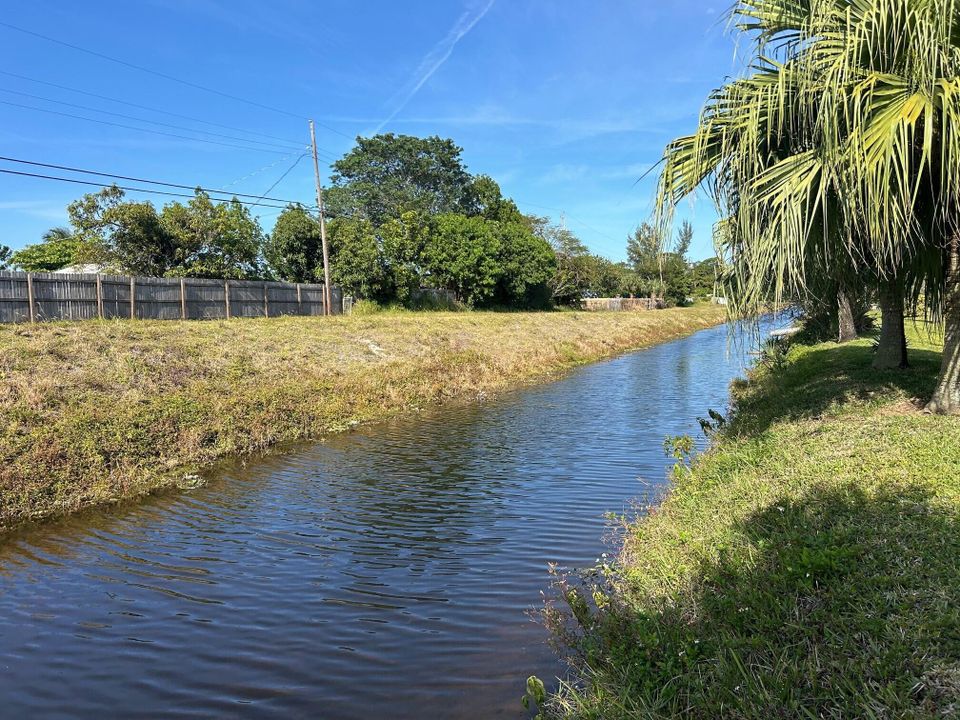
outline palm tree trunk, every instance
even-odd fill
[[[839,330],[838,343],[844,343],[849,342],[857,339],[858,335],[856,328],[852,305],[846,292],[841,288],[838,293],[838,322]]]
[[[947,274],[944,311],[945,325],[945,338],[942,365],[936,390],[927,408],[929,412],[940,414],[960,414],[960,236],[954,236],[950,244],[949,268]]]
[[[903,369],[909,366],[907,352],[904,317],[904,303],[903,292],[897,280],[883,280],[880,285],[879,292],[879,303],[882,315],[881,322],[881,330],[875,358],[873,364],[873,368],[882,370],[893,369]]]

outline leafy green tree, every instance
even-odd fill
[[[434,281],[441,287],[452,291],[459,300],[472,306],[481,305],[492,301],[501,273],[498,259],[501,249],[501,240],[488,222],[480,217],[468,217],[457,214],[448,213],[436,216],[433,220],[431,232],[424,249],[425,266]]]
[[[554,254],[555,271],[548,281],[548,288],[553,302],[562,305],[573,305],[580,301],[589,291],[590,277],[589,250],[575,234],[566,228],[550,223],[548,218],[538,216],[526,215],[523,220],[534,235],[549,245]]]
[[[557,262],[555,254],[549,243],[533,234],[522,222],[491,222],[492,233],[499,239],[499,278],[496,293],[497,303],[516,307],[544,307],[549,304],[551,296],[549,282],[556,272]]]
[[[430,230],[430,224],[423,216],[410,210],[397,219],[390,220],[379,229],[384,266],[391,279],[391,283],[396,299],[402,303],[409,303],[415,291],[429,283],[427,270],[424,265],[424,250]]]
[[[208,194],[198,190],[186,205],[176,202],[164,207],[161,217],[163,228],[174,241],[176,263],[167,272],[172,276],[242,279],[258,279],[268,275],[262,256],[264,235],[259,223],[241,203],[235,199],[229,202],[213,202]]]
[[[7,246],[0,244],[0,270],[7,269],[9,266],[10,260],[12,253],[11,249]]]
[[[694,235],[693,227],[686,219],[681,225],[679,230],[674,252],[686,263],[687,257],[691,246]]]
[[[468,190],[470,213],[480,215],[489,220],[504,223],[524,223],[524,217],[512,199],[505,198],[498,183],[486,174],[474,177]]]
[[[648,292],[652,295],[662,295],[665,290],[664,282],[663,253],[664,242],[662,233],[650,223],[643,223],[628,237],[627,246],[628,261]]]
[[[752,36],[754,55],[751,75],[729,83],[711,94],[696,134],[671,142],[665,154],[658,205],[668,208],[703,184],[710,189],[727,228],[720,250],[731,266],[727,292],[736,313],[754,312],[770,300],[815,301],[826,296],[834,306],[849,309],[863,281],[875,287],[884,320],[874,365],[883,369],[906,365],[904,306],[923,301],[933,314],[947,318],[944,363],[930,411],[960,413],[960,202],[955,188],[960,187],[960,32],[960,6],[950,0],[872,0],[845,2],[743,1],[735,8],[737,26]]]
[[[358,218],[339,218],[330,222],[329,235],[331,259],[331,279],[347,293],[359,298],[386,301],[393,299],[394,288],[389,275],[373,224],[369,220]]]
[[[627,257],[634,270],[643,277],[656,278],[660,276],[660,258],[663,248],[662,234],[649,223],[643,223],[628,237],[627,246]]]
[[[40,243],[34,244],[12,253],[9,257],[9,264],[26,272],[51,272],[78,262],[81,246],[79,241],[68,228],[58,227],[45,231]]]
[[[152,202],[126,202],[124,192],[115,185],[94,193],[89,193],[67,207],[75,238],[79,242],[78,260],[96,263],[117,271],[148,276],[164,275],[175,263],[176,241],[162,224]]]
[[[685,258],[676,252],[662,254],[661,258],[663,298],[668,305],[685,305],[693,290],[691,275]]]
[[[367,138],[358,137],[356,146],[333,165],[332,185],[327,194],[327,205],[333,215],[364,218],[377,227],[410,211],[430,216],[439,214],[470,212],[474,203],[472,179],[461,161],[462,149],[451,140],[435,136],[424,138],[389,133]]]
[[[319,221],[300,205],[289,205],[278,217],[273,231],[267,239],[264,250],[265,257],[276,276],[287,282],[306,283],[322,280],[322,267],[323,261],[321,231]]]
[[[587,270],[587,288],[585,295],[593,297],[616,297],[634,295],[638,294],[638,289],[633,285],[637,275],[624,263],[615,263],[599,255],[588,255],[584,259]]]
[[[694,295],[699,298],[706,298],[713,295],[718,281],[719,273],[719,266],[718,259],[714,257],[695,263],[691,269],[691,276],[692,290]]]
[[[687,255],[694,236],[693,229],[689,222],[684,221],[679,230],[673,252],[661,253],[659,260],[664,299],[668,304],[677,305],[684,305],[693,293],[693,286],[692,277],[687,259]]]

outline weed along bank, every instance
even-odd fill
[[[396,416],[311,443],[288,445],[275,455],[223,463],[181,490],[15,530],[0,547],[5,589],[0,596],[0,638],[20,660],[5,672],[18,705],[41,717],[67,699],[69,689],[50,678],[61,671],[93,690],[71,700],[76,713],[136,714],[138,706],[160,706],[174,686],[180,712],[224,717],[261,702],[287,716],[380,717],[401,720],[519,716],[523,679],[532,672],[546,677],[564,671],[530,613],[550,581],[547,563],[584,566],[605,551],[606,513],[626,511],[642,486],[637,477],[661,483],[671,460],[662,453],[663,435],[695,431],[691,406],[722,407],[730,379],[740,374],[745,355],[727,353],[727,331],[716,312],[698,308],[633,314],[399,313],[340,318],[292,318],[182,324],[183,348],[207,355],[214,346],[246,349],[203,361],[204,372],[223,374],[244,388],[250,372],[276,381],[283,359],[255,354],[254,348],[308,356],[321,368],[334,356],[351,370],[329,386],[300,371],[296,404],[274,396],[257,398],[258,424],[246,417],[250,434],[274,427],[286,415],[301,423],[312,402],[340,406],[328,425],[380,418],[389,403]],[[135,333],[137,347],[180,325],[143,321],[105,325]],[[179,434],[180,447],[229,432],[223,422]],[[18,331],[86,330],[103,324],[79,323],[67,326],[18,326]],[[171,404],[181,418],[204,409],[181,396]],[[184,363],[169,348],[162,351],[172,375],[184,372]],[[136,682],[145,662],[162,681]],[[229,405],[216,407],[217,417],[236,410],[237,390]],[[214,396],[224,386],[208,383],[203,397]],[[217,344],[197,333],[220,331]],[[52,666],[43,660],[55,649],[59,661]],[[645,349],[614,357],[611,353],[640,346]],[[153,376],[137,384],[164,382]]]
[[[628,720],[934,720],[960,716],[960,0],[732,0],[721,18],[702,0],[597,3],[422,0],[416,3],[239,1],[115,3],[6,3],[0,29],[5,58],[0,87],[0,578],[0,718],[208,717],[221,718]]]
[[[441,402],[471,400],[552,375],[568,367],[687,334],[723,321],[722,312],[711,305],[641,314],[517,313],[386,313],[329,318],[287,317],[181,323],[152,320],[0,325],[6,375],[2,409],[4,424],[0,486],[3,525],[141,494],[170,485],[222,458],[259,452],[281,443],[324,436],[350,426],[418,411]]]

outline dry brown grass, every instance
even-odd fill
[[[279,443],[311,438],[451,399],[469,400],[547,376],[569,367],[686,334],[723,321],[722,309],[705,306],[649,313],[392,313],[331,319],[303,318],[193,322],[120,321],[0,327],[0,529],[25,520],[142,494],[167,485],[226,456],[256,453]]]

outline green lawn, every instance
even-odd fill
[[[568,602],[546,613],[573,662],[576,678],[547,701],[547,715],[576,718],[936,718],[960,716],[960,419],[926,416],[918,409],[933,390],[939,359],[938,340],[913,326],[910,339],[912,370],[878,373],[870,369],[872,342],[793,347],[784,363],[763,365],[747,385],[736,386],[737,412],[713,449],[690,469],[678,468],[674,488],[661,506],[628,528],[626,544],[616,563],[564,586]]]

